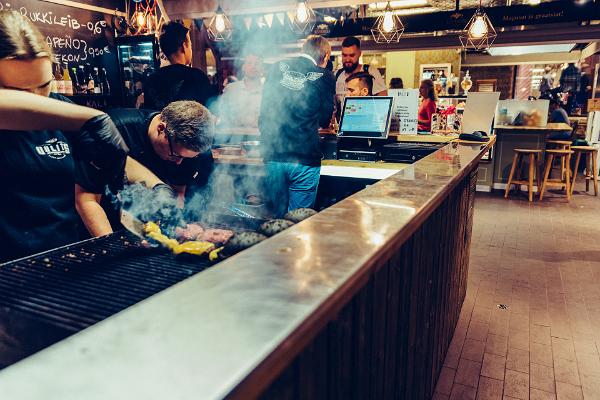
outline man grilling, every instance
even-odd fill
[[[322,154],[319,143],[318,127],[328,127],[333,111],[333,104],[335,92],[335,84],[332,72],[325,69],[331,52],[330,44],[322,36],[312,35],[306,39],[300,56],[276,63],[265,84],[259,120],[263,158],[266,162],[268,188],[271,194],[273,211],[279,216],[298,208],[309,208],[314,205],[319,181]]]
[[[117,127],[130,151],[129,156],[147,168],[166,184],[156,188],[165,192],[165,198],[170,198],[174,192],[182,202],[187,186],[193,183],[201,185],[206,184],[212,171],[213,159],[209,150],[213,140],[213,117],[203,105],[194,101],[177,101],[170,104],[160,112],[132,109],[114,109],[107,112]],[[103,196],[103,187],[86,187],[76,186],[76,204],[83,221],[91,235],[96,236],[106,235],[119,227],[118,216],[111,204],[111,199]]]

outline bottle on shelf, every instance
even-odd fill
[[[68,69],[70,69],[70,76],[72,80],[72,84],[73,94],[79,94],[80,92],[80,87],[79,78],[77,70],[77,68],[73,66],[72,66]]]
[[[60,64],[56,63],[54,67],[54,79],[56,83],[56,93],[63,94],[65,94],[65,84],[63,78],[63,73],[62,73]]]
[[[127,67],[124,67],[123,71],[124,75],[124,81],[125,91],[127,94],[131,94],[133,83],[132,81],[133,79],[131,68]]]
[[[87,87],[87,94],[94,94],[95,87],[95,83],[94,79],[93,72],[90,66],[88,65],[86,69],[87,69],[86,77]]]
[[[111,94],[110,85],[108,80],[108,76],[107,72],[105,68],[101,68],[99,71],[99,79],[100,83],[101,91],[103,95],[108,96]]]
[[[85,68],[83,65],[79,65],[78,72],[79,91],[77,91],[81,94],[87,94],[87,90],[88,86],[87,77],[85,70]]]
[[[94,84],[93,93],[96,94],[102,94],[102,89],[100,80],[99,75],[99,71],[97,67],[94,67],[93,70],[93,76]]]
[[[70,74],[69,69],[67,64],[65,64],[65,68],[63,69],[63,73],[62,77],[64,84],[65,91],[65,95],[72,96],[73,94],[73,83]]]

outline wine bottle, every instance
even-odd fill
[[[69,69],[67,64],[65,64],[65,68],[63,70],[63,76],[62,76],[64,84],[65,91],[65,95],[73,96],[73,84],[69,71]]]

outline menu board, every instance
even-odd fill
[[[27,17],[41,32],[45,37],[47,42],[54,54],[54,61],[63,64],[67,63],[72,64],[97,64],[96,58],[112,54],[114,49],[110,44],[112,40],[111,15],[100,12],[62,5],[39,0],[0,0],[0,10],[12,9]],[[102,5],[102,2],[95,2]]]
[[[387,94],[393,97],[394,101],[392,112],[392,118],[390,131],[397,132],[401,134],[417,134],[418,116],[418,109],[419,93],[418,89],[390,89]]]

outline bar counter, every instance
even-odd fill
[[[272,238],[5,369],[0,372],[0,394],[6,399],[104,399],[127,398],[160,399],[253,399],[316,398],[375,399],[390,398],[427,399],[431,397],[465,297],[476,177],[479,160],[490,144],[449,144],[427,157],[378,182]]]

